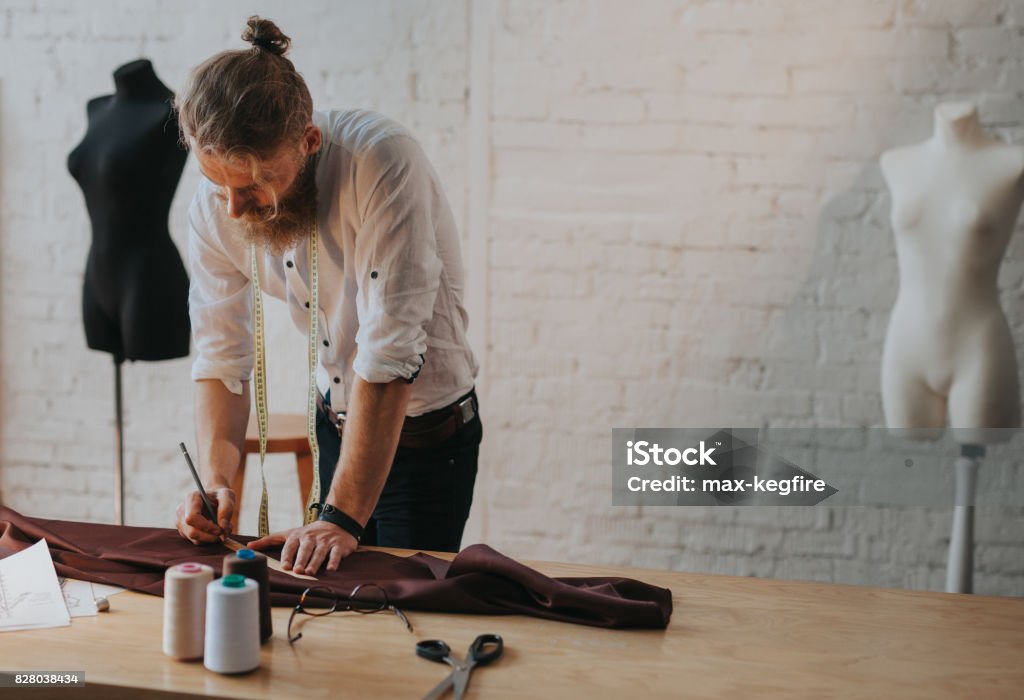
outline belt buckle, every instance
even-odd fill
[[[456,404],[463,424],[468,423],[474,417],[475,413],[473,405],[473,397],[471,396]]]
[[[336,413],[337,423],[334,424],[339,438],[343,438],[343,431],[346,420],[346,415],[343,413]]]

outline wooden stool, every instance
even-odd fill
[[[306,416],[295,414],[269,414],[266,453],[295,453],[298,474],[301,509],[303,512],[312,486],[314,465],[308,441]],[[246,464],[248,454],[259,454],[259,444],[258,423],[255,418],[249,422],[242,456],[232,487],[236,495],[236,507],[231,527],[233,533],[238,531],[238,522],[240,513]]]

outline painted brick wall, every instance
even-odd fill
[[[612,426],[880,426],[878,364],[897,275],[885,194],[876,163],[882,149],[927,137],[937,101],[963,98],[978,101],[986,127],[1008,140],[1024,141],[1024,2],[993,0],[809,2],[798,0],[380,2],[376,3],[7,2],[0,9],[0,250],[2,254],[2,462],[0,494],[6,503],[32,514],[108,520],[113,400],[110,358],[85,349],[77,307],[89,235],[82,199],[63,162],[84,132],[84,103],[111,90],[111,70],[141,55],[151,57],[164,82],[177,88],[191,64],[237,41],[245,16],[254,11],[276,19],[295,40],[294,60],[307,77],[318,105],[374,107],[407,123],[422,140],[444,180],[464,233],[473,333],[484,368],[480,381],[486,434],[477,498],[467,540],[483,539],[516,556],[931,589],[942,587],[950,508],[688,509],[612,508],[607,483]],[[168,525],[173,504],[167,497],[189,486],[173,445],[192,434],[188,360],[125,367],[130,523]],[[977,591],[1024,595],[1024,508],[978,511]],[[304,345],[275,303],[270,324],[271,403],[274,410],[302,410]],[[1002,272],[1003,301],[1018,344],[1024,341],[1024,259],[1017,236]],[[288,459],[271,458],[272,527],[285,527],[298,516],[294,474]],[[177,244],[185,245],[184,211],[199,175],[190,161],[170,221]],[[983,475],[1022,489],[1019,466]],[[255,478],[249,477],[242,522],[255,522]],[[913,489],[910,473],[893,488]]]
[[[964,98],[978,101],[987,126],[1006,139],[1022,140],[1021,32],[1024,4],[1004,2],[795,2],[505,2],[494,21],[491,95],[492,193],[489,210],[488,404],[492,413],[489,453],[504,456],[490,463],[487,523],[516,554],[765,576],[942,589],[950,518],[949,508],[725,509],[616,509],[607,504],[607,466],[611,426],[880,426],[879,367],[884,331],[898,283],[885,194],[876,163],[882,149],[927,137],[936,101]],[[1020,507],[978,511],[977,591],[1020,595],[1024,590]],[[1004,302],[1019,345],[1022,333],[1019,238],[1003,271]],[[927,479],[951,480],[952,469],[894,476],[894,490],[911,491]],[[1020,486],[1019,464],[982,476]]]

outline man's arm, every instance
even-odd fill
[[[195,411],[196,433],[201,464],[201,477],[206,488],[230,487],[241,460],[250,408],[249,381],[242,381],[242,394],[234,394],[219,380],[201,380],[196,382]]]
[[[387,478],[394,458],[412,386],[403,378],[387,383],[370,383],[356,376],[354,381],[346,418],[344,438],[338,465],[325,501],[364,525],[372,514]]]
[[[196,356],[191,374],[195,384],[195,414],[198,449],[196,455],[201,471],[201,480],[215,504],[219,526],[206,518],[198,492],[191,492],[177,509],[177,530],[193,543],[212,542],[229,533],[236,498],[229,486],[239,464],[250,407],[247,381],[253,369],[253,349],[251,323],[252,285],[245,272],[250,257],[227,248],[225,241],[235,240],[222,229],[227,216],[212,201],[211,188],[201,183],[188,210],[188,253],[190,280],[188,304]],[[226,386],[231,386],[241,394],[233,394]]]
[[[230,488],[241,459],[250,409],[249,382],[242,381],[243,390],[240,395],[233,394],[220,380],[201,380],[196,382],[195,416],[201,479],[217,511],[218,524],[210,522],[205,515],[201,498],[197,492],[193,492],[178,509],[178,531],[194,543],[211,542],[230,534],[230,526],[236,503],[236,495]]]
[[[370,383],[357,376],[350,396],[341,455],[325,500],[362,524],[366,523],[374,510],[391,468],[411,391],[411,384],[402,379],[384,383]],[[316,521],[306,526],[275,534],[249,543],[253,549],[262,549],[283,543],[281,562],[287,568],[292,568],[296,573],[315,574],[326,561],[326,570],[336,570],[343,558],[355,550],[358,544],[353,536],[338,526],[325,521]]]

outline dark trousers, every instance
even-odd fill
[[[435,446],[427,448],[397,448],[388,478],[361,540],[362,544],[390,547],[455,552],[459,551],[464,528],[470,509],[477,470],[479,447],[482,437],[482,424],[478,414],[451,437]],[[326,500],[341,450],[341,440],[335,428],[323,413],[317,412],[317,434],[319,445],[319,470],[321,485],[321,500]],[[329,402],[329,391],[325,398]]]

